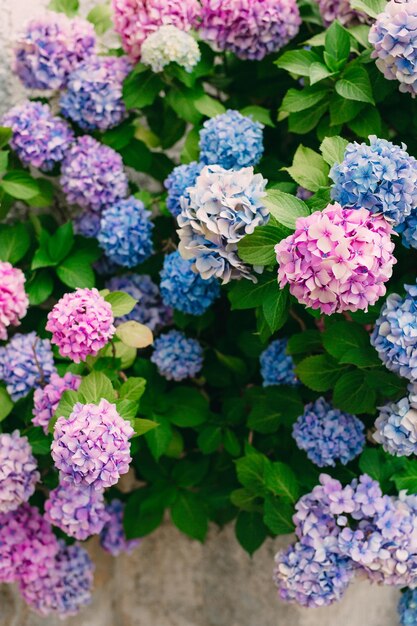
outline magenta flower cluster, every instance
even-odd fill
[[[51,375],[49,383],[43,387],[35,390],[34,397],[34,403],[32,423],[36,426],[42,427],[45,433],[48,433],[49,423],[55,412],[58,406],[62,396],[65,391],[70,390],[76,391],[81,383],[81,377],[68,372],[62,377],[55,373]]]
[[[124,530],[123,525],[124,503],[117,499],[113,499],[111,503],[107,505],[106,510],[109,517],[100,534],[100,544],[104,550],[113,556],[117,556],[122,553],[130,553],[140,544],[140,540],[127,540]]]
[[[365,13],[352,9],[351,4],[349,0],[317,0],[321,17],[326,28],[330,26],[336,19],[342,24],[346,26],[355,25],[361,23],[368,22],[369,20]]]
[[[281,287],[289,284],[291,294],[300,302],[327,315],[349,311],[365,310],[386,293],[385,283],[391,278],[393,265],[396,261],[392,253],[395,245],[391,242],[392,227],[382,216],[372,214],[366,209],[345,209],[336,203],[327,207],[322,211],[317,211],[307,217],[297,218],[295,232],[275,246],[277,260],[279,264],[278,280]]]
[[[77,363],[84,361],[89,355],[96,356],[100,349],[104,347],[113,336],[115,332],[114,321],[111,305],[101,296],[97,289],[79,288],[74,292],[67,293],[62,297],[49,313],[46,328],[52,335],[52,342],[58,346],[61,356],[69,358]]]
[[[37,462],[32,453],[32,449],[28,441],[27,437],[21,436],[17,429],[12,434],[6,433],[0,434],[0,513],[5,513],[17,509],[22,503],[27,502],[34,492],[36,483],[39,481],[40,477],[37,467]]]
[[[29,301],[24,288],[25,280],[25,276],[21,270],[13,267],[10,263],[6,262],[0,261],[0,340],[7,340],[7,328],[11,325],[18,326],[20,322],[19,320],[25,316],[29,305]]]
[[[61,417],[57,420],[54,431],[54,438],[51,448],[52,457],[56,466],[60,473],[61,482],[78,485],[86,487],[90,485],[97,490],[101,490],[117,483],[120,475],[127,473],[131,459],[129,439],[133,436],[134,431],[129,422],[123,419],[117,411],[116,406],[102,398],[98,405],[76,403],[68,419]]]

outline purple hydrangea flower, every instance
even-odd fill
[[[58,374],[53,373],[50,378],[50,382],[43,387],[35,390],[34,397],[34,403],[32,423],[43,428],[45,434],[48,434],[49,423],[55,412],[58,406],[62,396],[65,391],[70,390],[76,391],[81,383],[81,377],[73,374],[68,371],[62,378]]]
[[[19,589],[26,603],[33,609],[42,616],[56,614],[61,618],[76,615],[79,610],[91,602],[93,581],[94,566],[86,550],[77,544],[68,546],[61,540],[59,544],[59,551],[55,557],[53,565],[38,577],[28,582],[23,582],[19,585]]]
[[[192,315],[202,315],[213,303],[220,295],[220,286],[218,281],[215,277],[205,280],[192,269],[192,262],[184,259],[180,256],[179,252],[175,251],[165,257],[163,268],[160,274],[161,278],[160,290],[164,304],[184,313]]]
[[[147,326],[153,331],[157,331],[166,326],[172,323],[172,310],[163,304],[159,288],[152,280],[150,276],[130,273],[113,277],[106,282],[106,287],[111,291],[119,291],[126,292],[138,301],[130,313],[117,319],[117,323],[122,323],[131,320],[136,321]]]
[[[89,486],[64,483],[59,485],[57,488],[51,491],[45,505],[45,519],[55,526],[59,528],[68,535],[79,540],[84,540],[92,535],[99,534],[102,530],[109,517],[105,509],[104,496],[102,491]]]
[[[229,110],[225,113],[218,115],[206,121],[200,132],[200,158],[203,163],[208,165],[212,164],[221,166],[225,169],[237,169],[257,165],[261,159],[264,151],[263,142],[263,124],[253,120],[251,116],[246,116],[235,110]]]
[[[97,238],[100,229],[100,225],[101,217],[100,213],[88,210],[85,210],[80,214],[76,216],[73,223],[74,229],[76,233],[83,236],[87,238]]]
[[[157,367],[160,374],[168,380],[180,381],[189,378],[195,377],[201,370],[203,363],[203,351],[201,345],[196,339],[188,338],[181,332],[177,330],[172,330],[160,336],[154,343],[154,349],[151,360]]]
[[[124,505],[119,499],[114,499],[111,503],[106,506],[106,511],[109,516],[109,518],[100,534],[100,543],[103,549],[113,556],[117,556],[123,553],[131,553],[140,544],[140,540],[127,540],[125,534],[123,526],[123,519]]]
[[[417,589],[408,589],[401,596],[398,606],[398,610],[400,621],[400,626],[417,626]]]
[[[189,200],[188,188],[193,187],[204,165],[203,163],[192,162],[191,163],[175,167],[171,173],[164,182],[164,185],[168,192],[166,203],[168,209],[173,216],[176,217],[181,213],[181,207],[180,200],[182,196],[187,200]]]
[[[271,343],[260,355],[260,369],[264,387],[275,385],[297,385],[299,381],[295,375],[293,358],[286,353],[287,343],[287,339],[277,339]]]
[[[364,23],[369,22],[369,19],[365,13],[351,9],[350,0],[317,0],[321,16],[324,24],[327,28],[337,19],[341,24],[346,26],[355,25],[359,23]]]
[[[65,121],[53,115],[48,105],[28,100],[21,104],[16,105],[5,114],[2,119],[2,125],[11,128],[13,133],[10,145],[24,165],[31,165],[45,171],[51,171],[56,164],[61,162],[74,140],[73,132]]]
[[[152,231],[154,226],[151,220],[151,215],[141,201],[132,196],[124,200],[119,201],[103,211],[98,238],[99,243],[109,260],[121,266],[131,268],[143,262],[151,256],[154,251],[152,239]]]
[[[66,83],[69,73],[84,59],[88,57],[95,52],[96,40],[93,25],[84,19],[79,18],[69,19],[64,13],[46,12],[45,14],[28,22],[23,32],[18,38],[14,45],[14,71],[25,86],[30,89],[41,89],[54,90],[62,88]]]
[[[54,440],[51,447],[52,457],[61,476],[62,482],[78,485],[91,485],[98,490],[115,485],[121,475],[127,473],[131,459],[129,439],[133,436],[134,431],[129,422],[123,419],[117,411],[116,406],[103,398],[98,405],[76,403],[68,419],[61,417],[57,420],[54,431]]]
[[[40,475],[37,469],[37,462],[32,453],[32,449],[28,441],[27,437],[21,436],[17,429],[12,434],[4,433],[0,435],[0,513],[5,513],[17,509],[22,503],[27,502],[34,492],[36,484],[40,480]]]
[[[6,346],[0,347],[0,379],[6,383],[7,390],[14,402],[25,396],[32,390],[48,382],[51,376],[56,370],[53,359],[50,341],[46,339],[40,339],[34,331],[28,334],[15,334]]]
[[[68,202],[93,211],[99,211],[126,196],[128,191],[128,182],[121,156],[113,149],[100,143],[90,136],[83,136],[78,138],[74,144],[68,151],[62,163],[60,182]]]
[[[106,130],[120,124],[126,116],[126,109],[122,97],[122,84],[127,75],[131,70],[131,65],[126,57],[106,57],[93,57],[85,61],[70,74],[66,89],[60,100],[60,105],[63,115],[73,121],[82,129],[88,131],[99,129]]]
[[[261,60],[268,54],[278,51],[297,35],[301,21],[299,11],[295,0],[202,0],[202,20],[200,28],[200,37],[212,45],[216,50],[234,52],[240,59]]]
[[[20,324],[20,319],[26,315],[29,304],[29,300],[24,287],[26,279],[24,273],[18,268],[13,267],[9,262],[0,261],[0,340],[7,340],[7,329],[10,325],[17,326]]]

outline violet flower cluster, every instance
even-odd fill
[[[393,265],[396,261],[392,253],[395,245],[391,241],[392,226],[381,216],[372,214],[366,209],[345,209],[336,203],[327,207],[322,211],[317,211],[307,217],[297,218],[295,232],[274,247],[279,265],[278,280],[281,287],[289,284],[291,294],[300,302],[313,309],[318,309],[323,313],[329,315],[337,312],[365,310],[386,293],[385,283],[391,278]]]
[[[201,24],[199,33],[201,38],[209,43],[218,51],[229,51],[235,53],[240,59],[261,60],[268,54],[278,51],[297,35],[301,22],[299,11],[295,0],[202,0]]]
[[[333,166],[330,172],[330,178],[335,182],[331,191],[331,196],[345,208],[367,209],[373,213],[382,213],[384,217],[396,226],[402,224],[411,211],[417,208],[417,160],[407,153],[405,143],[400,147],[384,139],[380,139],[375,136],[369,136],[370,145],[355,142],[347,145],[343,161]]]
[[[76,391],[81,383],[81,377],[73,374],[69,371],[62,377],[55,373],[50,376],[49,383],[42,387],[35,390],[34,395],[34,402],[32,423],[36,426],[42,427],[45,434],[47,434],[50,420],[52,419],[64,392],[69,390]]]
[[[26,315],[29,304],[29,300],[24,287],[26,279],[22,271],[18,268],[13,267],[9,262],[0,261],[0,340],[7,340],[7,329],[10,325],[17,326],[20,324],[20,320]]]
[[[40,477],[37,467],[37,462],[32,453],[32,449],[26,436],[21,436],[17,429],[12,434],[4,433],[0,434],[0,513],[5,513],[17,509],[22,503],[27,502],[34,492],[36,483],[39,481]]]
[[[46,339],[40,339],[34,331],[28,334],[15,334],[5,346],[0,347],[0,380],[5,382],[7,391],[14,402],[25,396],[32,390],[48,382],[51,376],[56,370],[53,359],[50,341]]]
[[[78,17],[70,20],[64,13],[46,12],[45,14],[28,22],[23,32],[17,39],[14,46],[14,71],[25,86],[30,89],[55,90],[62,88],[66,83],[69,75],[84,59],[95,53],[96,41],[93,24]]]
[[[322,397],[307,405],[303,413],[294,424],[292,433],[299,449],[304,450],[311,461],[319,467],[335,466],[338,461],[344,465],[360,454],[365,444],[364,423],[356,417],[335,408]]]
[[[294,369],[295,365],[291,356],[286,353],[287,343],[287,339],[278,339],[271,342],[267,348],[262,352],[259,358],[260,364],[260,371],[263,381],[263,387],[275,385],[289,385],[293,386],[299,384]]]
[[[237,253],[237,244],[245,235],[253,233],[256,227],[267,223],[270,214],[263,204],[266,181],[260,174],[254,174],[253,168],[249,167],[236,171],[226,170],[216,165],[210,165],[203,168],[193,187],[188,189],[189,200],[181,198],[182,210],[177,219],[179,226],[178,234],[180,239],[179,250],[182,257],[193,261],[193,267],[205,280],[214,276],[226,283],[232,279],[251,278],[251,268],[242,262]]]
[[[157,73],[162,71],[168,65],[173,62],[184,68],[187,72],[191,72],[195,66],[200,61],[201,55],[198,44],[192,35],[172,25],[163,25],[147,37],[142,46],[141,53],[141,62],[145,65],[150,66],[153,72]]]
[[[181,257],[179,252],[175,251],[165,257],[162,271],[160,273],[161,280],[160,287],[162,299],[165,305],[187,314],[194,315],[202,315],[213,303],[220,295],[220,286],[218,280],[214,277],[205,280],[197,273],[192,268],[192,262]]]
[[[417,329],[417,285],[405,285],[406,296],[402,297],[398,294],[390,294],[382,307],[371,336],[371,343],[377,351],[380,359],[388,369],[411,381],[417,381],[417,347],[416,343]]]
[[[350,0],[317,0],[321,17],[326,28],[330,26],[337,19],[342,25],[347,26],[355,25],[361,23],[365,23],[369,21],[369,19],[365,13],[351,8]]]
[[[417,589],[407,589],[402,595],[398,605],[398,611],[400,622],[400,626],[417,626]]]
[[[131,70],[131,63],[124,57],[112,57],[98,56],[85,61],[70,74],[65,91],[60,99],[60,106],[62,114],[73,121],[82,129],[88,131],[99,129],[106,130],[120,124],[126,116],[126,110],[122,96],[122,87],[124,79]]]
[[[203,363],[203,351],[199,342],[195,339],[191,338],[187,338],[183,332],[176,330],[172,330],[158,337],[154,343],[154,349],[151,360],[157,367],[160,374],[168,380],[180,381],[189,378],[195,377],[201,370]]]
[[[74,140],[73,132],[65,121],[53,115],[49,106],[36,101],[27,100],[21,104],[16,105],[5,114],[2,119],[2,125],[10,127],[13,133],[10,141],[10,145],[24,165],[33,166],[47,172],[53,169],[55,165],[61,162]]]
[[[52,343],[58,346],[61,356],[69,358],[77,363],[84,361],[89,355],[96,356],[100,349],[104,347],[113,336],[115,332],[114,321],[111,305],[101,296],[97,289],[79,288],[74,292],[66,293],[51,310],[48,315],[46,330],[52,333]]]
[[[202,163],[193,162],[175,167],[163,183],[168,193],[166,203],[168,209],[173,216],[176,217],[181,213],[181,197],[184,197],[188,202],[189,198],[188,188],[193,187],[204,165]]]
[[[123,526],[124,503],[117,499],[114,499],[107,505],[106,510],[108,516],[108,520],[101,531],[100,538],[100,544],[102,548],[113,556],[117,556],[123,553],[131,553],[140,544],[140,540],[127,540],[125,534]]]
[[[381,444],[386,452],[398,456],[409,456],[417,453],[417,388],[414,382],[408,385],[409,395],[395,402],[388,403],[379,409],[379,415],[375,422],[375,431],[372,436],[376,442]]]

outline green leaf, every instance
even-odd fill
[[[226,429],[224,433],[223,440],[224,449],[233,457],[239,456],[241,453],[241,446],[238,438],[234,431],[230,429]]]
[[[396,396],[400,394],[404,397],[406,394],[407,382],[394,374],[383,369],[376,371],[370,371],[366,372],[366,380],[369,387],[388,397],[392,396]]]
[[[123,161],[126,166],[134,169],[139,172],[152,173],[153,157],[151,152],[145,143],[135,138],[133,138],[127,146],[123,147],[120,151]]]
[[[54,188],[51,181],[44,179],[37,179],[37,183],[39,188],[39,193],[26,201],[32,207],[41,208],[50,207],[53,201],[54,193]]]
[[[50,436],[45,435],[42,428],[38,427],[33,427],[28,430],[25,434],[32,448],[32,452],[36,455],[46,455],[50,453],[51,441]]]
[[[371,413],[375,412],[376,392],[368,387],[363,371],[356,370],[344,373],[335,384],[333,396],[333,401],[336,406],[342,410],[352,414]]]
[[[274,127],[274,124],[271,119],[270,112],[268,109],[257,105],[250,105],[240,110],[241,114],[252,118],[252,119],[265,125],[265,126]]]
[[[6,146],[9,142],[13,135],[13,132],[11,128],[3,126],[0,126],[0,148],[2,148]]]
[[[133,320],[131,320],[118,325],[116,331],[116,336],[127,346],[138,349],[147,347],[153,343],[153,336],[152,332],[148,327]]]
[[[277,280],[276,276],[262,276],[255,285],[249,281],[236,281],[233,285],[228,294],[229,299],[231,303],[231,309],[236,310],[252,308],[262,305],[264,300],[270,292],[275,294],[277,289]]]
[[[203,542],[206,536],[208,529],[208,517],[205,508],[204,502],[198,494],[188,491],[180,491],[176,500],[171,508],[171,515],[172,521],[177,528],[184,533],[192,538]]]
[[[268,532],[260,513],[254,512],[241,511],[238,516],[235,527],[236,536],[241,546],[251,555],[262,545],[267,536]]]
[[[87,20],[93,24],[96,32],[98,35],[102,35],[112,27],[112,11],[109,3],[102,3],[104,4],[99,4],[93,7],[87,16]]]
[[[54,282],[52,277],[49,272],[45,270],[41,270],[41,271],[34,273],[26,283],[25,290],[29,298],[30,305],[35,306],[41,304],[50,297],[53,291]]]
[[[137,304],[137,300],[127,293],[120,291],[115,291],[117,292],[112,292],[106,295],[104,299],[111,304],[112,312],[114,317],[121,317],[130,313]]]
[[[226,109],[222,103],[218,100],[212,97],[207,94],[203,94],[194,100],[194,106],[201,114],[210,118],[217,116],[226,112]]]
[[[367,73],[363,66],[357,65],[351,65],[347,67],[340,80],[336,82],[335,88],[337,93],[344,98],[350,100],[374,104],[371,84]]]
[[[0,422],[4,420],[8,416],[12,410],[14,405],[5,387],[0,386]]]
[[[64,259],[68,255],[72,248],[74,243],[74,239],[72,222],[67,222],[67,223],[59,227],[53,235],[48,239],[47,246],[49,256],[54,263],[58,263]]]
[[[336,163],[340,163],[343,161],[344,155],[348,141],[338,136],[334,136],[332,137],[326,137],[323,141],[320,146],[320,150],[326,163],[332,166]]]
[[[236,489],[230,494],[230,498],[233,505],[245,511],[259,511],[259,505],[256,501],[258,497],[247,489],[241,488],[243,489]]]
[[[376,18],[379,14],[383,12],[386,6],[386,0],[351,0],[351,7],[356,10],[361,11],[373,18]]]
[[[13,226],[5,225],[0,225],[0,259],[3,261],[7,261],[14,265],[23,258],[27,252],[30,246],[30,239],[28,231],[24,224],[20,223]]]
[[[292,113],[299,112],[314,106],[328,96],[328,89],[322,86],[313,86],[311,87],[307,87],[301,90],[293,89],[289,89],[283,100],[280,110]]]
[[[90,374],[83,378],[77,393],[81,394],[87,403],[99,403],[102,398],[106,399],[109,401],[114,401],[115,397],[115,392],[113,389],[111,382],[107,376],[100,372],[94,371],[90,373]]]
[[[74,17],[77,13],[79,9],[79,4],[78,0],[51,0],[48,5],[48,9],[56,12],[65,13],[69,17]]]
[[[313,63],[320,62],[320,58],[314,51],[308,50],[295,50],[286,52],[274,63],[280,68],[284,69],[289,72],[300,76],[304,76],[308,77],[310,74],[310,68]]]
[[[350,38],[348,33],[336,19],[327,30],[325,38],[325,47],[326,53],[335,59],[336,65],[335,69],[339,69],[344,64],[348,58],[350,53]]]
[[[204,454],[210,454],[214,452],[218,449],[222,442],[222,431],[221,427],[213,425],[208,425],[201,431],[199,435],[197,440],[198,446],[203,453]]]
[[[365,106],[364,103],[351,100],[347,100],[341,97],[335,92],[333,96],[330,100],[330,120],[333,127],[347,122],[355,118]]]
[[[201,90],[194,90],[185,88],[179,89],[176,87],[169,90],[166,95],[166,102],[172,107],[179,117],[192,124],[196,125],[201,121],[202,115],[195,105],[196,101],[200,98],[202,94]]]
[[[128,109],[136,108],[140,109],[153,104],[156,98],[163,87],[163,83],[158,75],[149,70],[147,70],[138,74],[134,70],[125,80],[123,86],[123,99],[125,104]]]
[[[314,192],[323,187],[327,186],[329,169],[328,165],[323,158],[319,154],[307,147],[300,145],[295,154],[292,166],[286,169],[292,178],[300,185],[309,190]]]
[[[375,448],[366,447],[359,458],[359,467],[362,473],[368,474],[372,478],[380,483],[383,490],[391,487],[390,482],[391,477],[397,472],[400,473],[404,468],[408,461],[404,457],[400,458],[394,457],[383,451],[381,447]]]
[[[202,424],[208,418],[208,403],[206,399],[197,389],[184,386],[177,386],[171,391],[167,397],[167,401],[170,405],[166,414],[170,421],[176,425],[182,427],[193,427]]]
[[[3,178],[0,184],[2,189],[7,193],[14,198],[22,200],[28,200],[38,195],[40,191],[37,181],[32,178],[28,172],[17,170],[13,171],[9,171]]]
[[[358,348],[351,348],[346,351],[338,362],[355,365],[360,368],[380,367],[381,363],[378,354],[374,348],[370,346]]]
[[[366,139],[372,134],[380,135],[382,126],[382,120],[379,112],[374,106],[365,106],[355,118],[348,123],[349,128],[360,137]]]
[[[407,490],[409,494],[417,494],[417,460],[413,459],[407,459],[406,462],[405,468],[399,472],[394,474],[392,478],[396,486],[397,490]]]
[[[186,136],[183,149],[181,153],[181,163],[187,164],[193,161],[199,161],[199,128],[192,128]]]
[[[260,495],[265,494],[265,469],[269,462],[267,458],[262,454],[256,452],[236,460],[236,469],[238,480],[243,486]]]
[[[95,276],[88,259],[89,259],[88,255],[82,250],[76,250],[64,259],[60,265],[56,269],[57,276],[64,284],[72,288],[92,288],[95,284]]]
[[[333,388],[340,377],[346,369],[346,366],[339,365],[335,359],[327,355],[317,355],[308,357],[301,361],[296,367],[296,374],[305,385],[315,391],[326,391]]]
[[[333,324],[326,329],[322,335],[323,345],[327,352],[337,359],[340,359],[346,352],[352,348],[366,348],[370,346],[369,339],[369,335],[362,326],[353,322],[340,321]]]
[[[289,301],[289,291],[285,286],[282,290],[276,283],[276,290],[274,291],[270,290],[266,295],[263,301],[262,308],[264,318],[269,327],[271,333],[273,333],[280,329],[285,323],[288,317]]]
[[[145,434],[145,438],[154,459],[158,460],[167,450],[173,435],[171,425],[166,417],[159,415],[153,415],[153,421],[157,423],[158,427],[151,430]]]
[[[310,66],[310,71],[309,75],[310,79],[310,85],[314,85],[320,81],[335,75],[335,73],[328,69],[326,65],[320,62],[314,63]]]
[[[146,433],[160,426],[157,422],[147,419],[139,418],[135,418],[132,423],[136,436],[144,435]]]
[[[308,330],[292,335],[288,340],[286,352],[289,354],[294,355],[304,354],[310,352],[320,351],[322,346],[321,333],[317,330],[308,329]]]
[[[130,494],[124,510],[123,520],[123,524],[126,536],[129,539],[146,536],[155,530],[162,522],[164,511],[164,507],[162,498],[156,499],[149,495],[149,488],[142,488],[135,491]]]
[[[294,512],[294,507],[288,502],[283,499],[272,496],[266,496],[264,507],[264,515],[263,520],[267,527],[276,535],[281,535],[293,533],[294,529],[294,524],[292,520]]]
[[[247,368],[246,364],[244,360],[238,357],[224,354],[217,350],[215,352],[217,359],[230,370],[239,376],[245,376],[247,373]]]
[[[80,395],[78,392],[71,390],[66,390],[62,395],[59,403],[55,411],[54,415],[50,421],[48,425],[48,431],[53,434],[54,430],[55,424],[57,419],[61,417],[68,418],[72,412],[75,404],[80,401]]]
[[[286,227],[279,224],[276,226],[268,225],[256,228],[253,233],[244,237],[238,244],[238,253],[240,258],[247,263],[257,266],[264,266],[276,263],[276,258],[274,248],[276,244],[284,238],[290,235],[292,231]]]
[[[296,220],[300,217],[306,217],[311,214],[307,205],[301,200],[290,194],[281,191],[277,189],[269,189],[267,192],[267,196],[263,199],[263,203],[270,213],[279,223],[288,228],[294,230],[296,226]]]
[[[290,426],[303,412],[304,406],[296,390],[282,386],[276,386],[266,389],[264,396],[256,397],[249,415],[247,424],[250,429],[263,434],[270,434],[276,432],[277,428],[284,423]]]
[[[265,468],[265,487],[276,495],[284,497],[293,502],[297,501],[299,494],[299,488],[297,479],[292,469],[287,464],[279,462],[267,464]]]
[[[290,114],[289,118],[288,127],[290,132],[298,134],[306,134],[315,128],[328,108],[329,106],[328,99],[325,100],[313,107],[304,111]]]
[[[119,395],[121,399],[130,400],[134,402],[139,402],[146,389],[146,379],[139,377],[131,377],[123,383],[119,391]]]
[[[125,420],[129,421],[133,428],[133,423],[135,419],[138,412],[139,407],[138,403],[130,400],[124,399],[116,399],[114,403],[120,416]]]

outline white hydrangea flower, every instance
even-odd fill
[[[147,37],[142,47],[141,61],[146,65],[150,66],[154,72],[161,72],[165,66],[172,62],[176,62],[187,71],[191,72],[194,66],[199,62],[201,55],[198,45],[194,38],[189,34],[172,25],[164,25]]]

